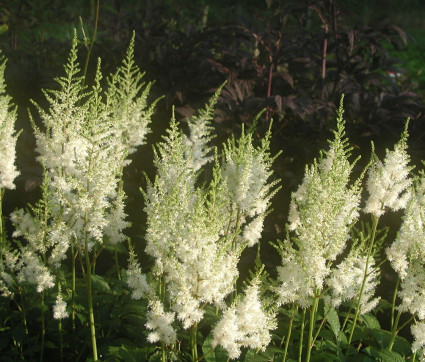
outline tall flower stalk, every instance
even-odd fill
[[[337,127],[334,133],[334,139],[329,142],[329,150],[323,153],[311,166],[306,168],[303,182],[292,196],[288,220],[288,231],[293,232],[293,236],[282,242],[278,248],[282,258],[282,264],[278,269],[278,285],[275,289],[281,304],[296,303],[304,308],[309,308],[310,314],[307,342],[306,361],[310,360],[313,343],[313,334],[315,326],[318,302],[324,289],[326,278],[331,274],[331,266],[339,255],[344,251],[349,235],[350,228],[357,219],[359,214],[360,192],[360,177],[354,184],[350,185],[351,174],[355,163],[350,163],[348,159],[351,150],[345,138],[342,101],[338,112]]]
[[[5,190],[15,188],[14,180],[19,174],[15,166],[16,152],[16,145],[18,134],[15,133],[14,128],[16,120],[16,109],[11,102],[11,97],[6,94],[6,86],[4,76],[6,65],[6,60],[0,51],[0,140],[1,138],[0,147],[0,256],[2,255],[6,240],[4,228],[4,224],[2,206]]]
[[[408,166],[410,158],[407,152],[408,125],[407,121],[400,140],[395,145],[392,151],[387,149],[385,159],[381,162],[373,151],[373,162],[371,167],[368,172],[367,186],[367,190],[369,194],[364,207],[364,212],[372,214],[372,231],[368,247],[363,279],[357,301],[355,312],[348,339],[348,345],[350,345],[361,308],[363,295],[368,276],[370,273],[370,262],[372,255],[379,218],[389,209],[396,211],[400,209],[404,209],[410,197],[410,192],[407,191],[412,182],[409,174],[412,168]]]

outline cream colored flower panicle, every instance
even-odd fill
[[[55,304],[53,307],[53,313],[54,319],[63,319],[68,317],[70,315],[69,314],[66,310],[67,303],[64,301],[62,295],[59,293],[57,296]]]
[[[399,142],[395,144],[393,152],[387,149],[384,161],[381,161],[376,158],[368,173],[367,188],[369,195],[364,208],[364,212],[373,214],[374,216],[378,217],[385,213],[386,207],[394,211],[405,208],[410,196],[407,190],[413,181],[409,177],[409,173],[411,169],[408,165],[410,158],[407,152],[407,145],[408,131],[407,133],[408,122],[406,122],[405,129]]]
[[[245,133],[243,129],[239,141],[229,140],[224,152],[225,154],[225,161],[222,167],[222,172],[223,178],[229,190],[231,201],[240,212],[247,216],[252,217],[259,215],[265,212],[271,199],[277,191],[275,187],[278,181],[270,182],[269,179],[272,174],[271,166],[273,161],[277,156],[272,157],[269,150],[270,130],[262,141],[262,146],[257,148],[253,145],[251,133]]]
[[[264,307],[260,298],[260,292],[259,288],[260,280],[256,276],[247,288],[242,298],[238,299],[235,304],[231,306],[224,311],[221,319],[214,328],[212,332],[213,334],[212,346],[214,347],[218,345],[222,346],[228,353],[230,359],[235,359],[239,357],[241,352],[241,347],[245,347],[257,350],[264,350],[271,341],[271,336],[270,331],[277,327],[274,315],[272,313],[265,311]]]
[[[202,168],[206,164],[215,158],[210,154],[213,148],[209,145],[210,141],[214,138],[211,132],[213,128],[211,124],[214,114],[214,107],[216,104],[224,84],[218,88],[208,104],[202,110],[198,111],[198,115],[188,119],[189,135],[183,135],[183,142],[186,147],[186,158],[191,159],[193,163],[193,170],[196,172]]]
[[[359,214],[360,192],[360,179],[350,186],[351,172],[354,164],[349,163],[350,149],[345,138],[342,101],[338,116],[337,128],[334,140],[330,142],[329,150],[323,153],[319,160],[306,169],[303,182],[292,196],[288,220],[289,224],[289,231],[293,231],[293,240],[297,247],[293,247],[290,241],[281,244],[282,266],[278,268],[279,280],[282,285],[276,289],[282,303],[292,302],[296,298],[300,305],[305,306],[309,304],[308,297],[313,295],[314,290],[321,290],[324,286],[325,278],[330,274],[330,265],[345,248],[349,235],[350,228],[357,219]]]
[[[412,325],[411,330],[412,335],[414,339],[414,341],[412,345],[412,351],[416,353],[420,349],[425,347],[425,323],[423,322],[419,322],[417,323]],[[424,348],[422,356],[420,356],[420,360],[423,360],[425,356],[425,350]]]
[[[342,302],[349,301],[353,301],[357,299],[359,295],[364,276],[367,256],[362,254],[359,249],[353,249],[350,253],[332,272],[325,282],[330,289],[330,302],[333,307],[337,308]],[[379,283],[379,269],[375,269],[375,260],[371,256],[368,265],[368,272],[362,296],[360,310],[360,314],[366,314],[378,305],[380,297],[372,298]]]
[[[238,254],[231,250],[231,240],[221,239],[221,235],[228,222],[227,215],[220,192],[215,187],[220,187],[218,182],[209,190],[213,195],[195,186],[196,178],[191,157],[186,151],[182,136],[177,127],[177,124],[173,118],[168,136],[159,146],[155,161],[158,171],[157,178],[153,184],[149,184],[145,196],[148,227],[146,237],[147,243],[146,252],[160,262],[173,311],[177,313],[177,318],[181,321],[184,328],[188,328],[203,318],[202,304],[206,303],[221,304],[226,296],[233,290],[233,282],[238,274],[237,266]],[[209,202],[217,195],[219,202]]]
[[[402,280],[407,276],[410,260],[418,260],[425,264],[425,250],[423,247],[423,241],[425,238],[425,172],[421,171],[420,176],[416,181],[414,185],[409,192],[411,196],[405,211],[403,221],[398,234],[394,242],[386,251],[387,256],[393,268],[399,275]]]
[[[164,342],[166,345],[170,345],[174,343],[176,339],[176,332],[172,324],[174,320],[174,313],[170,312],[165,312],[163,306],[161,302],[157,300],[154,300],[149,303],[149,308],[147,314],[147,321],[145,325],[147,329],[151,331],[148,335],[148,342],[153,343],[160,341]]]
[[[147,100],[153,82],[146,83],[142,81],[144,75],[134,61],[134,45],[135,35],[134,31],[127,50],[126,56],[117,71],[108,81],[108,89],[106,95],[106,101],[112,112],[111,118],[115,121],[113,125],[116,135],[120,141],[120,147],[123,147],[128,154],[134,153],[139,145],[145,144],[146,136],[150,131],[149,126],[151,118],[159,98],[149,105]],[[127,164],[131,161],[127,160],[123,163]]]
[[[17,135],[15,134],[14,127],[16,119],[16,109],[12,108],[11,99],[6,93],[4,74],[6,65],[6,61],[0,51],[0,141],[0,190],[5,188],[10,189],[15,189],[14,179],[19,175],[15,165]]]

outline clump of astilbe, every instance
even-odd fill
[[[242,347],[250,348],[256,350],[260,350],[264,351],[271,340],[270,331],[277,327],[274,313],[265,309],[263,301],[260,298],[260,278],[256,275],[247,287],[243,295],[239,295],[236,301],[224,311],[221,319],[214,328],[212,332],[213,337],[212,342],[212,347],[221,346],[228,352],[230,359],[235,359],[240,356]]]
[[[146,109],[146,98],[149,92],[150,84],[142,91],[141,75],[133,60],[134,35],[122,66],[109,83],[110,91],[105,93],[101,86],[102,77],[99,60],[97,66],[93,87],[89,90],[84,85],[77,60],[77,39],[75,33],[71,50],[65,68],[65,75],[56,79],[58,90],[42,90],[50,106],[46,111],[34,103],[40,115],[45,129],[41,130],[33,123],[39,161],[43,164],[46,173],[44,179],[49,213],[45,218],[44,236],[37,244],[31,240],[38,234],[30,230],[35,219],[25,211],[18,210],[11,216],[15,223],[17,236],[23,236],[34,251],[44,254],[43,262],[47,268],[59,268],[71,246],[73,250],[73,261],[78,252],[82,255],[81,262],[85,261],[84,271],[89,298],[89,313],[93,352],[93,358],[97,360],[97,355],[93,311],[91,296],[91,270],[93,259],[98,256],[93,251],[105,243],[115,244],[124,240],[123,231],[129,224],[125,219],[124,205],[125,195],[122,188],[122,169],[126,163],[126,157],[137,146],[143,143],[153,107]],[[66,315],[62,310],[64,301],[59,300],[56,307],[57,315]],[[76,269],[73,262],[73,274]]]
[[[226,307],[225,298],[235,291],[235,282],[239,274],[237,266],[241,252],[248,244],[247,240],[235,242],[244,236],[254,244],[260,237],[264,215],[270,199],[275,192],[274,183],[268,181],[272,159],[268,151],[270,131],[259,148],[252,146],[252,136],[243,132],[239,141],[231,140],[225,150],[224,165],[220,165],[217,153],[214,158],[211,183],[199,187],[197,180],[200,170],[210,158],[208,142],[212,137],[210,133],[209,119],[217,94],[193,124],[192,136],[187,137],[180,130],[173,114],[167,137],[156,147],[154,162],[157,169],[157,175],[154,182],[148,182],[145,193],[145,210],[147,214],[146,252],[155,259],[149,291],[157,290],[157,296],[146,291],[146,279],[135,276],[141,271],[139,265],[130,259],[129,282],[134,297],[145,295],[151,302],[152,320],[165,318],[170,328],[179,324],[185,329],[191,328],[192,356],[196,360],[196,326],[203,318],[206,304],[210,304],[222,309]],[[151,340],[169,343],[170,339],[162,338],[155,323],[149,321],[149,327],[153,332]],[[235,196],[238,186],[244,194],[243,205],[238,205]],[[245,222],[245,217],[261,217],[249,229]],[[230,180],[231,176],[245,178],[239,185],[236,180]],[[157,303],[161,303],[161,308],[157,309]],[[165,310],[168,305],[171,310]]]
[[[134,61],[134,49],[135,31],[133,34],[127,52],[122,64],[115,73],[108,80],[108,90],[106,96],[106,101],[112,112],[113,125],[118,138],[122,139],[121,145],[125,148],[128,154],[134,153],[137,147],[145,143],[146,136],[150,131],[149,126],[156,104],[160,98],[157,99],[149,105],[147,101],[153,82],[146,83],[142,81],[144,75]],[[126,163],[130,163],[127,159]]]
[[[278,267],[278,280],[279,286],[275,289],[281,304],[295,302],[303,307],[310,306],[313,298],[323,289],[325,280],[331,271],[331,264],[344,249],[349,236],[350,227],[358,219],[360,198],[360,177],[354,184],[350,185],[350,178],[354,163],[349,163],[350,148],[345,137],[342,102],[338,113],[337,128],[334,132],[334,140],[330,141],[329,150],[322,153],[320,158],[306,169],[303,182],[292,196],[288,220],[288,232],[293,231],[294,237],[280,244],[280,251],[282,258],[282,266]],[[295,249],[291,240],[297,245]]]
[[[15,165],[16,151],[16,144],[18,135],[14,132],[14,127],[16,119],[16,109],[12,107],[11,101],[11,97],[6,94],[6,89],[4,75],[6,65],[6,61],[0,51],[0,137],[1,141],[0,146],[0,205],[1,203],[4,189],[15,189],[14,179],[19,175]],[[0,234],[2,231],[0,228]]]
[[[410,196],[407,190],[413,181],[408,177],[412,168],[408,166],[410,160],[410,156],[407,152],[408,124],[410,122],[407,121],[399,142],[395,144],[393,152],[387,149],[385,158],[383,162],[378,159],[374,153],[374,161],[368,172],[368,176],[366,188],[367,188],[369,195],[363,210],[367,213],[370,213],[376,217],[383,215],[387,207],[394,211],[405,208]]]

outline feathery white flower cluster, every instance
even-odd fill
[[[387,257],[395,271],[397,272],[402,280],[407,278],[410,260],[419,260],[425,264],[425,252],[423,248],[422,241],[425,237],[425,172],[421,172],[420,178],[417,180],[409,193],[411,197],[406,208],[404,218],[398,234],[394,242],[386,251]]]
[[[352,301],[358,298],[363,280],[366,266],[366,262],[367,256],[362,254],[358,249],[353,249],[347,257],[335,268],[327,279],[326,282],[331,291],[329,296],[331,305],[336,308],[344,301]],[[371,256],[368,265],[368,271],[362,296],[360,308],[360,314],[365,314],[374,309],[380,301],[379,297],[373,298],[373,295],[379,282],[379,269],[375,268],[375,260]]]
[[[207,144],[214,138],[211,134],[213,127],[210,125],[214,115],[214,109],[224,84],[218,88],[206,107],[198,112],[198,116],[191,117],[188,121],[189,131],[189,136],[183,135],[183,142],[186,147],[186,159],[192,159],[194,173],[201,169],[204,165],[213,160],[213,156],[209,154],[212,150],[212,147]]]
[[[142,274],[140,264],[136,261],[136,256],[132,248],[130,246],[129,257],[129,263],[128,268],[126,272],[127,280],[126,279],[127,284],[132,291],[131,297],[136,300],[141,299],[145,295],[150,295],[151,289],[148,283],[144,274]]]
[[[0,141],[0,189],[15,189],[14,179],[19,175],[15,165],[17,136],[14,132],[14,127],[16,119],[16,109],[13,109],[11,103],[11,98],[6,93],[6,89],[4,75],[6,65],[6,61],[0,51]]]
[[[64,319],[68,317],[70,315],[69,314],[66,310],[67,303],[63,300],[62,294],[61,296],[60,292],[57,296],[55,304],[53,307],[53,313],[54,319]]]
[[[230,194],[231,200],[237,209],[242,213],[250,217],[263,214],[266,210],[269,202],[277,190],[272,189],[278,182],[268,182],[269,177],[272,175],[271,164],[277,156],[271,157],[269,150],[270,140],[270,129],[262,140],[262,146],[257,148],[253,145],[251,133],[246,133],[242,128],[242,133],[240,137],[237,141],[233,138],[229,140],[224,150],[225,158],[224,164],[222,167],[222,175]]]
[[[150,88],[150,84],[142,91],[144,85],[141,81],[142,76],[133,59],[134,34],[122,66],[110,80],[108,91],[104,91],[101,86],[102,77],[99,60],[92,89],[88,92],[84,86],[84,78],[78,75],[80,71],[77,59],[77,39],[75,34],[65,71],[65,75],[56,79],[59,86],[58,90],[43,90],[49,104],[47,112],[34,103],[41,116],[45,130],[41,130],[33,123],[37,146],[38,157],[45,170],[43,185],[43,198],[31,212],[18,210],[11,214],[11,219],[15,226],[14,237],[23,237],[27,243],[21,250],[22,265],[28,270],[38,260],[43,266],[41,276],[51,268],[59,268],[61,263],[66,257],[71,244],[77,245],[77,249],[90,251],[94,244],[106,242],[114,244],[124,241],[123,230],[129,226],[124,209],[125,195],[120,184],[123,166],[128,163],[125,159],[138,145],[143,144],[154,105],[147,110],[146,101]],[[38,285],[37,290],[41,291],[51,284],[37,280]],[[29,280],[36,281],[28,275]]]
[[[214,328],[212,332],[213,334],[212,347],[220,345],[229,353],[229,358],[234,359],[239,358],[241,351],[241,347],[246,347],[257,350],[264,350],[271,341],[270,331],[277,327],[274,315],[265,311],[259,295],[260,293],[259,287],[260,279],[255,277],[245,291],[245,295],[237,300],[235,304],[228,308],[224,311],[221,319]]]
[[[398,274],[401,280],[400,285],[401,289],[397,295],[402,299],[398,309],[403,312],[408,312],[415,316],[421,321],[412,326],[412,331],[415,341],[412,346],[412,350],[415,351],[424,345],[425,297],[425,252],[423,248],[423,241],[425,237],[425,172],[421,171],[419,176],[415,181],[413,187],[405,193],[410,195],[410,199],[406,207],[402,225],[394,242],[386,251],[387,256],[393,268]]]
[[[142,80],[144,75],[134,61],[134,49],[135,31],[133,33],[127,52],[121,66],[117,71],[108,81],[108,90],[106,94],[106,101],[112,112],[112,118],[115,123],[115,132],[119,140],[118,146],[123,147],[126,153],[130,154],[135,152],[137,147],[144,144],[146,136],[150,131],[149,124],[156,105],[160,98],[156,99],[149,107],[147,101],[153,82],[145,84]],[[127,164],[131,161],[127,160],[123,162]]]
[[[174,343],[176,339],[176,332],[172,325],[174,318],[174,313],[170,312],[165,312],[163,306],[161,302],[157,300],[154,300],[149,302],[149,309],[147,313],[147,321],[145,325],[148,329],[153,331],[148,334],[148,338],[147,338],[150,343],[154,343],[159,341],[163,341],[166,345],[170,345]]]
[[[425,347],[425,323],[423,322],[419,322],[417,323],[412,325],[411,330],[411,332],[414,338],[414,341],[412,345],[412,352],[416,352],[420,349]],[[425,357],[425,351],[424,349],[422,356],[420,357],[422,361]]]
[[[342,103],[338,115],[337,128],[334,139],[330,144],[329,151],[321,155],[320,159],[311,166],[306,168],[303,182],[292,196],[288,220],[289,224],[289,230],[294,232],[294,239],[297,249],[288,240],[281,245],[282,266],[278,268],[280,286],[276,290],[282,304],[290,302],[296,302],[305,307],[309,305],[309,297],[313,296],[314,290],[322,290],[326,278],[331,272],[330,265],[344,249],[349,236],[350,225],[357,220],[360,200],[360,180],[349,186],[351,173],[353,166],[348,160],[350,149],[345,138],[344,123],[342,116],[343,112]]]
[[[371,213],[376,217],[383,215],[387,207],[394,211],[405,208],[410,196],[406,191],[413,181],[408,177],[411,169],[408,165],[410,158],[407,152],[407,145],[408,131],[407,133],[408,122],[406,122],[405,128],[400,140],[394,147],[393,152],[387,149],[385,158],[383,162],[376,159],[368,173],[367,188],[369,195],[364,208],[364,212]]]
[[[202,304],[207,303],[221,304],[226,296],[233,290],[233,282],[238,274],[237,267],[238,258],[235,252],[231,252],[229,240],[221,240],[220,236],[227,225],[226,211],[221,207],[222,200],[216,203],[209,202],[206,191],[195,187],[196,180],[191,157],[187,158],[186,148],[173,117],[168,136],[163,143],[159,145],[155,161],[158,171],[158,175],[154,184],[149,184],[146,193],[146,211],[148,216],[147,243],[146,252],[161,263],[173,310],[177,313],[177,318],[181,320],[185,329],[202,320],[203,315]]]

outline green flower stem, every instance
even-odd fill
[[[345,318],[344,317],[344,321],[341,328],[342,332],[344,330],[349,318],[351,314],[351,310],[353,309],[353,303],[350,303],[350,307]]]
[[[379,217],[373,216],[373,220],[372,233],[368,250],[367,254],[366,263],[363,279],[358,299],[357,303],[354,317],[349,336],[347,346],[350,346],[357,321],[358,317],[360,313],[361,302],[365,287],[368,274],[368,270],[370,258],[371,257],[376,233]],[[349,350],[347,347],[347,354]]]
[[[198,360],[197,345],[197,324],[196,324],[192,326],[191,331],[191,345],[192,361],[196,361]]]
[[[399,328],[398,330],[398,325],[401,314],[401,313],[402,312],[398,311],[397,315],[393,324],[392,322],[392,327],[391,332],[392,330],[391,338],[388,346],[388,350],[391,351],[397,334],[398,334]],[[393,322],[393,320],[391,321]]]
[[[75,302],[76,288],[76,259],[77,255],[74,250],[74,246],[72,243],[71,248],[71,264],[72,262],[71,269],[72,274],[71,289],[71,316],[72,332],[73,338],[75,338],[76,324]]]
[[[45,324],[44,305],[44,299],[45,295],[43,290],[41,293],[41,335],[40,354],[40,361],[42,362],[44,358],[44,354],[45,338]]]
[[[95,22],[94,27],[94,31],[93,35],[92,40],[89,47],[85,63],[83,74],[83,80],[82,87],[84,87],[86,80],[87,72],[88,70],[88,66],[92,50],[96,38],[97,32],[98,22],[99,18],[100,0],[97,0],[96,7]]]
[[[299,349],[298,362],[302,362],[303,341],[304,337],[305,320],[306,310],[304,307],[302,312],[301,327],[299,344]]]
[[[167,362],[166,357],[165,343],[162,340],[161,345],[161,362]]]
[[[296,304],[294,303],[292,308],[292,312],[290,320],[289,319],[288,334],[286,340],[284,352],[282,359],[282,362],[284,362],[286,361],[287,353],[290,341],[293,323],[294,318],[297,310],[298,309]],[[283,340],[282,341],[283,343]]]
[[[395,329],[394,328],[394,320],[395,308],[396,298],[400,281],[400,279],[398,276],[394,290],[392,301],[391,314],[391,330]],[[395,328],[397,328],[396,326]]]
[[[3,218],[2,207],[2,203],[5,191],[5,189],[4,188],[0,188],[0,258],[2,258],[2,254],[3,250],[2,250],[4,246],[5,242],[4,227]]]
[[[307,355],[305,361],[308,362],[310,361],[311,353],[311,349],[312,351],[314,341],[313,340],[313,333],[315,325],[317,308],[318,308],[319,298],[317,293],[315,293],[313,304],[310,310],[310,311],[309,331],[308,336]]]
[[[118,261],[118,255],[117,248],[118,250],[118,245],[115,245],[115,251],[114,253],[115,263],[117,274],[118,280],[120,281],[122,280],[121,275],[120,269]]]
[[[86,283],[88,299],[88,307],[90,327],[91,340],[92,346],[93,360],[98,362],[97,349],[96,338],[95,327],[93,307],[92,294],[91,269],[91,265],[88,248],[88,237],[87,232],[85,238],[85,243],[84,254],[86,266]]]
[[[312,345],[314,345],[314,344],[320,333],[321,329],[326,321],[326,318],[329,313],[331,309],[330,307],[327,312],[325,314],[320,324],[318,329],[317,330],[313,339]]]
[[[63,361],[63,341],[62,324],[62,319],[59,319],[58,322],[59,341],[59,357],[61,362]]]

